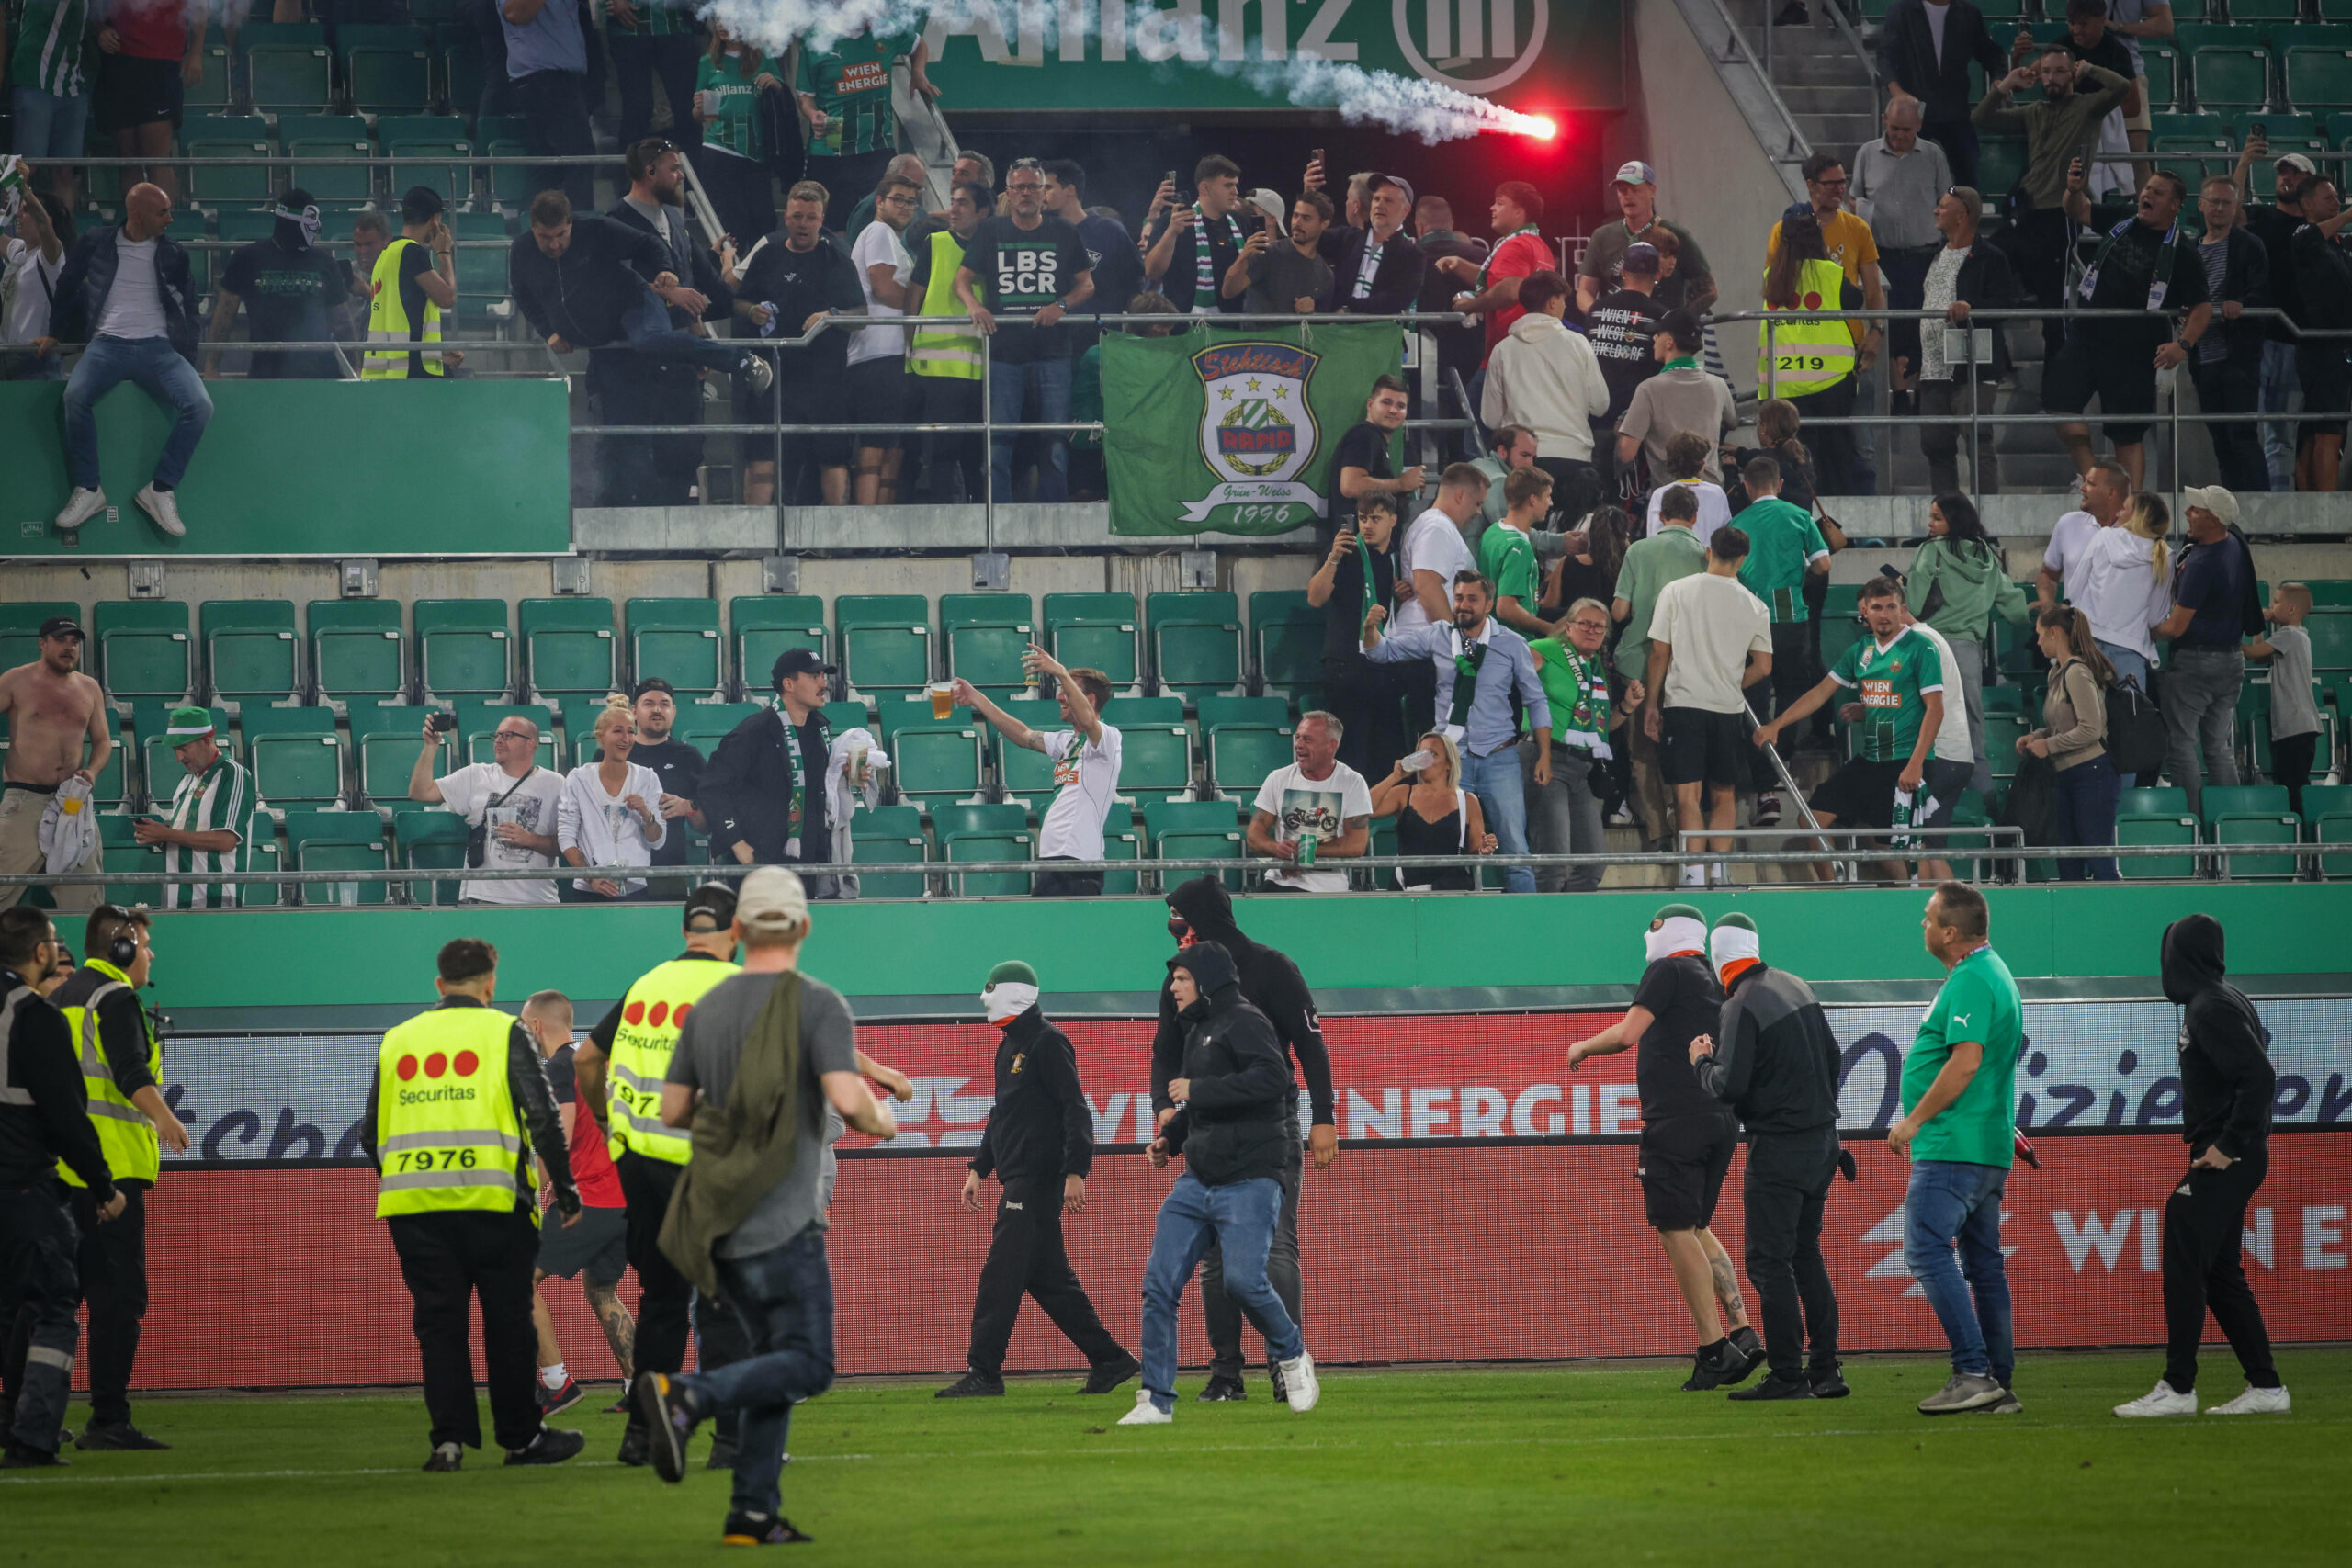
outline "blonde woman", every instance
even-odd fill
[[[600,761],[582,764],[567,776],[557,809],[558,846],[566,863],[574,866],[614,864],[649,865],[652,852],[666,840],[667,825],[650,803],[661,799],[661,783],[651,770],[628,761],[635,742],[635,720],[628,697],[615,693],[594,722],[593,735],[601,751]],[[574,879],[574,891],[591,899],[607,900],[640,897],[649,885],[641,878],[622,883],[602,877]]]
[[[2086,549],[2084,586],[2079,607],[2089,620],[2091,634],[2119,679],[2132,679],[2143,694],[2150,692],[2149,671],[2156,655],[2151,631],[2171,613],[2169,534],[2171,519],[2165,501],[2151,492],[2132,495],[2116,526],[2097,531]]]
[[[1417,752],[1397,761],[1388,775],[1371,789],[1373,816],[1396,818],[1399,855],[1493,854],[1498,840],[1486,829],[1478,796],[1460,788],[1461,762],[1456,743],[1441,732],[1430,732],[1420,737]],[[1475,886],[1472,870],[1466,867],[1400,867],[1396,870],[1396,886],[1407,891],[1469,891]]]

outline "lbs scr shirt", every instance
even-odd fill
[[[1077,329],[1064,322],[1040,329],[1025,317],[1069,296],[1080,274],[1089,270],[1089,257],[1075,228],[1061,219],[1046,215],[1035,228],[1023,229],[1009,216],[984,220],[966,247],[964,265],[973,275],[975,292],[990,312],[1000,318],[991,351],[999,364],[1044,363],[1074,357]]]
[[[2013,1161],[2016,1095],[2015,1074],[2023,1039],[2021,998],[2010,971],[1988,944],[1974,951],[1954,966],[1919,1027],[1902,1070],[1901,1100],[1906,1115],[1920,1102],[1959,1042],[1973,1041],[1984,1046],[1983,1063],[1957,1100],[1922,1127],[1912,1146],[1913,1159],[1962,1162],[2007,1168]]]

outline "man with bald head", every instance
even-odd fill
[[[214,410],[193,361],[200,332],[187,253],[166,234],[173,214],[173,199],[157,185],[141,183],[125,194],[123,222],[85,231],[56,281],[50,334],[31,344],[37,358],[54,351],[59,342],[89,341],[66,385],[63,423],[72,492],[54,526],[70,540],[83,525],[107,506],[100,478],[94,406],[125,380],[135,383],[175,418],[149,482],[134,498],[162,534],[176,538],[186,535],[175,493]]]

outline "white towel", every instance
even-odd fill
[[[890,764],[877,739],[865,728],[853,728],[842,731],[831,741],[824,788],[828,819],[831,825],[831,860],[836,863],[850,863],[853,855],[852,816],[858,800],[870,808],[879,804],[878,772]],[[862,790],[853,787],[847,775],[851,752],[860,750],[866,751],[866,779]],[[838,897],[854,898],[858,895],[857,878],[852,874],[840,877]]]
[[[98,841],[99,833],[91,799],[91,785],[77,776],[69,776],[49,798],[38,829],[38,842],[45,857],[45,871],[51,874],[68,874],[85,868],[91,860]],[[74,810],[66,810],[67,802],[79,802]]]

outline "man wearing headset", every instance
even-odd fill
[[[80,1236],[78,1266],[89,1319],[88,1369],[93,1416],[76,1442],[82,1450],[152,1450],[168,1447],[132,1425],[128,1393],[148,1303],[144,1194],[159,1179],[161,1148],[183,1153],[190,1143],[187,1131],[161,1091],[162,1045],[150,1014],[136,994],[149,983],[154,956],[147,908],[102,904],[88,918],[85,932],[85,963],[49,998],[66,1018],[87,1091],[89,1114],[117,1188],[127,1199],[120,1217],[101,1226],[95,1195],[68,1167],[60,1167]]]

